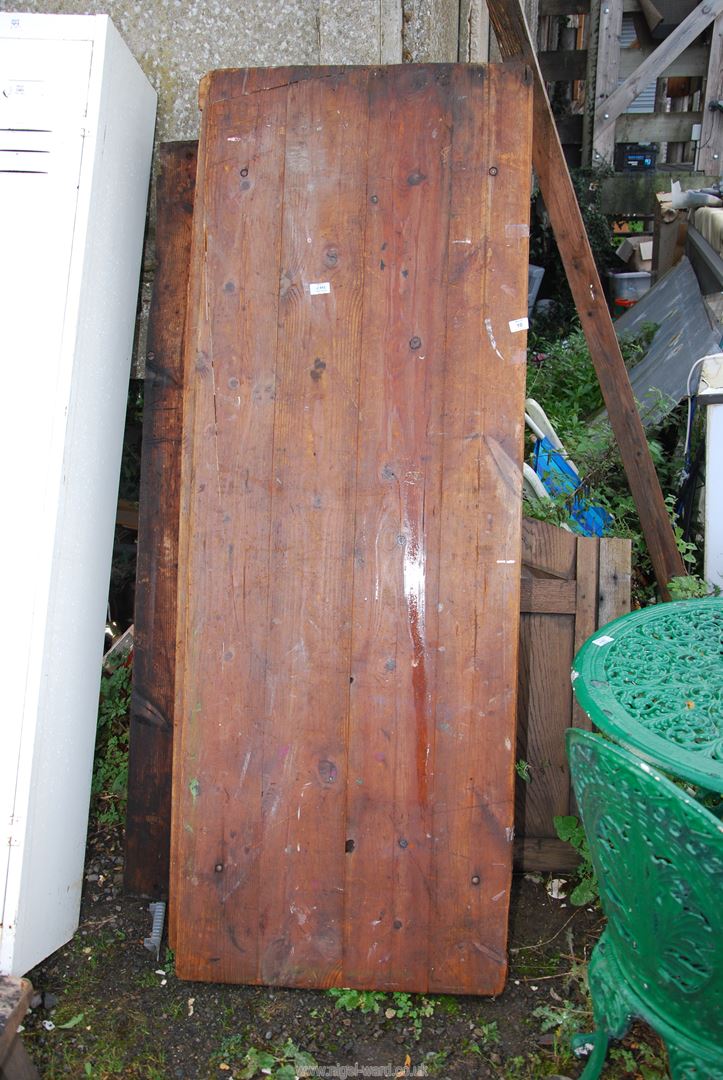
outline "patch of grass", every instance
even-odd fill
[[[31,1055],[45,1080],[66,1080],[70,1077],[88,1077],[107,1080],[160,1080],[166,1076],[163,1053],[155,1046],[145,1045],[148,1035],[145,1014],[123,1004],[116,1004],[110,1009],[97,1007],[86,992],[81,993],[74,985],[71,994],[65,993],[61,1004],[53,1015],[56,1028],[48,1032],[41,1028],[26,1029],[25,1041]],[[83,998],[82,1021],[78,1021],[78,1002]],[[70,1029],[65,1025],[77,1020]]]

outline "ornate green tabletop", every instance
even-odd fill
[[[580,649],[572,666],[573,689],[579,704],[599,729],[671,775],[713,792],[723,793],[723,597],[659,604],[625,615],[597,631]]]

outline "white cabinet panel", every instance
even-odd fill
[[[4,883],[0,948],[0,971],[21,974],[70,938],[78,921],[102,646],[127,387],[135,317],[155,113],[155,94],[106,16],[46,16],[0,14],[0,355],[3,361],[3,421],[0,426],[5,522],[0,539],[5,585],[0,651],[5,696],[0,741],[0,812],[4,835],[0,888]]]

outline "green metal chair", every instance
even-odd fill
[[[567,749],[575,794],[591,851],[607,926],[592,954],[588,972],[596,1031],[573,1038],[573,1047],[580,1056],[588,1049],[590,1056],[580,1080],[595,1080],[601,1075],[610,1039],[623,1038],[634,1018],[642,1018],[666,1043],[673,1080],[723,1080],[723,823],[647,763],[601,737],[579,730],[567,731]]]

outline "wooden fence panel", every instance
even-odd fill
[[[565,730],[571,726],[590,727],[587,717],[574,702],[570,677],[573,656],[585,640],[600,626],[630,610],[630,583],[631,541],[623,539],[579,537],[548,524],[524,518],[522,532],[522,570],[517,756],[529,766],[529,782],[519,777],[516,794],[516,827],[515,864],[519,869],[543,871],[570,870],[578,860],[570,846],[557,840],[552,817],[575,813],[565,752]]]

